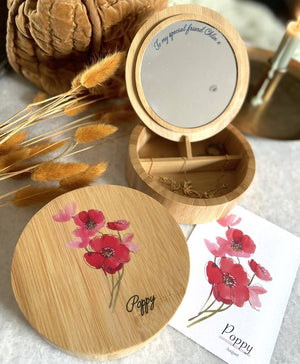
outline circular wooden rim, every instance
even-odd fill
[[[147,21],[139,31],[135,37],[129,50],[126,65],[126,81],[128,94],[131,102],[135,110],[145,125],[157,134],[167,139],[175,141],[180,141],[184,135],[188,135],[191,142],[205,139],[216,134],[230,123],[241,107],[247,92],[249,79],[249,62],[246,48],[241,38],[233,26],[224,18],[219,14],[210,9],[195,5],[179,5],[164,10],[156,14]],[[140,78],[139,71],[144,52],[149,42],[155,34],[165,26],[179,20],[184,19],[201,21],[210,25],[222,33],[228,42],[232,49],[236,60],[237,68],[237,81],[235,90],[231,100],[226,109],[215,119],[211,122],[200,127],[194,128],[180,128],[169,124],[157,116],[150,107],[143,96],[143,92],[140,83]]]
[[[178,308],[185,294],[189,277],[189,256],[185,238],[177,223],[167,210],[157,201],[144,193],[124,186],[94,185],[68,192],[51,201],[35,214],[25,227],[20,237],[13,256],[11,274],[13,292],[20,309],[30,324],[50,343],[65,352],[83,359],[96,360],[105,360],[116,359],[134,352],[149,343],[167,324]],[[119,213],[126,213],[123,217],[130,222],[129,232],[134,234],[134,238],[139,245],[139,249],[126,268],[116,307],[113,313],[108,306],[109,291],[102,270],[95,269],[84,262],[81,250],[72,248],[67,244],[66,236],[72,235],[73,221],[59,222],[51,217],[68,203],[77,202],[78,210],[83,209],[95,208],[101,200],[108,209],[104,210],[106,219],[120,217]],[[155,306],[147,311],[127,310],[126,300],[136,294],[145,299],[148,292],[155,296]],[[165,268],[164,263],[176,246],[175,264]],[[158,290],[158,284],[167,273],[171,273],[171,283],[165,278],[162,285]],[[122,341],[115,336],[118,332],[123,335]],[[114,234],[103,225],[106,234]],[[140,213],[145,209],[153,214]],[[151,287],[144,286],[146,282],[151,282]],[[120,322],[124,322],[124,327],[120,327]],[[123,237],[126,232],[119,231]],[[137,327],[136,333],[131,332]],[[150,224],[152,230],[147,230]],[[145,325],[145,331],[140,330]],[[176,273],[180,275],[175,279]]]
[[[221,205],[227,202],[230,202],[240,197],[248,188],[250,186],[255,174],[255,160],[253,152],[250,145],[244,135],[240,132],[232,125],[228,125],[227,128],[234,138],[242,140],[245,146],[244,153],[245,151],[245,158],[248,158],[248,166],[247,171],[244,177],[236,188],[230,192],[222,196],[207,199],[203,199],[187,197],[176,194],[166,188],[158,182],[150,178],[144,169],[140,161],[136,147],[138,144],[140,135],[145,127],[138,124],[134,129],[130,137],[129,158],[135,171],[147,186],[157,194],[162,195],[167,199],[174,202],[174,194],[176,197],[176,202],[192,206],[204,207],[208,208],[214,206]]]

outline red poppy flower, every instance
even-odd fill
[[[216,257],[223,257],[226,255],[228,242],[226,240],[222,239],[224,241],[217,240],[218,245],[210,242],[209,240],[205,239],[204,240],[206,246],[211,253]]]
[[[131,234],[126,234],[124,238],[123,239],[123,244],[133,253],[137,253],[139,248],[137,244],[132,241],[134,234],[133,233]]]
[[[76,202],[73,202],[73,204],[67,204],[63,209],[59,210],[59,213],[55,215],[53,215],[53,219],[57,222],[66,222],[70,221],[73,216],[74,216],[76,212],[77,206]]]
[[[76,238],[72,241],[67,242],[66,245],[71,247],[74,248],[86,248],[88,246],[89,242],[89,237],[85,236],[87,237],[80,238]]]
[[[217,220],[217,221],[221,226],[225,227],[230,226],[234,226],[240,223],[242,219],[241,218],[237,218],[236,215],[232,214],[228,215],[227,215]]]
[[[255,252],[256,246],[253,241],[248,235],[244,235],[242,231],[237,229],[228,229],[226,232],[227,241],[225,239],[218,237],[216,242],[220,245],[225,243],[223,242],[227,242],[227,250],[227,254],[231,256],[242,257],[248,257]]]
[[[249,289],[249,302],[252,308],[258,311],[261,306],[261,304],[260,300],[258,296],[259,294],[263,294],[267,292],[263,287],[257,286],[250,286]]]
[[[81,229],[79,229],[75,230],[74,235],[79,236],[77,237],[82,237],[82,235],[93,236],[103,227],[105,223],[105,219],[103,214],[101,211],[95,210],[89,210],[87,211],[82,211],[75,216],[74,220],[75,224],[81,227]]]
[[[122,268],[124,263],[129,262],[130,259],[129,250],[125,245],[120,243],[120,239],[114,236],[105,234],[104,236],[94,238],[90,241],[90,245],[94,252],[89,252],[84,255],[86,262],[91,266],[97,269],[103,269],[105,273],[113,274]]]
[[[107,227],[112,230],[116,230],[120,231],[124,230],[128,228],[130,224],[131,223],[125,220],[118,220],[116,221],[107,223]]]
[[[231,258],[227,258],[223,257],[220,261],[220,268],[213,262],[209,261],[207,266],[206,271],[209,283],[213,285],[212,290],[215,297],[217,301],[220,301],[226,304],[234,304],[239,307],[243,306],[244,302],[249,301],[249,292],[248,288],[249,280],[247,274],[243,269],[243,267],[239,264],[235,264]]]
[[[250,267],[257,277],[263,280],[268,281],[272,280],[272,278],[269,272],[263,267],[257,263],[252,259],[251,261],[248,261],[248,263]]]

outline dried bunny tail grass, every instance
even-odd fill
[[[134,111],[133,107],[130,101],[128,100],[126,101],[121,105],[121,110],[119,111],[131,111],[135,112]]]
[[[11,177],[9,178],[16,179],[21,179],[26,178],[31,176],[31,169],[33,169],[38,164],[34,163],[30,163],[24,164],[22,163],[21,165],[10,168],[9,172],[11,173]]]
[[[85,111],[89,108],[89,104],[85,102],[79,102],[74,104],[70,106],[69,106],[64,109],[64,114],[66,114],[68,116],[75,116]]]
[[[38,167],[33,170],[31,177],[32,180],[44,182],[47,181],[52,181],[59,180],[65,177],[80,173],[86,170],[90,166],[85,163],[70,163],[56,162],[50,161],[48,162],[41,163]]]
[[[9,171],[9,167],[28,158],[30,152],[28,148],[22,148],[12,151],[5,155],[1,156],[0,157],[0,171],[5,169]]]
[[[97,125],[92,125],[83,127],[79,127],[76,131],[74,137],[77,143],[86,143],[104,138],[114,133],[118,130],[118,128],[114,126],[106,124],[95,124]]]
[[[78,73],[73,79],[71,83],[71,90],[73,91],[77,90],[75,91],[80,91],[80,89],[84,89],[84,88],[81,84],[81,78],[84,72],[85,71],[82,71]]]
[[[98,121],[102,120],[101,119],[106,113],[120,111],[134,111],[134,110],[129,100],[126,100],[126,101],[116,105],[111,105],[104,107],[93,114],[93,120]]]
[[[43,202],[47,202],[64,193],[66,192],[62,189],[55,187],[27,187],[17,192],[11,200],[10,202],[14,205],[18,207],[24,206],[28,206],[34,204]]]
[[[99,162],[99,163],[92,165],[85,171],[79,174],[65,178],[60,181],[60,186],[64,189],[69,191],[72,190],[86,186],[92,183],[99,177],[104,174],[107,168],[107,162]]]
[[[48,94],[42,91],[39,91],[36,95],[33,100],[33,103],[37,103],[45,100],[48,98]]]
[[[106,123],[116,123],[124,121],[136,121],[137,117],[136,113],[132,110],[122,110],[120,111],[108,112],[104,114],[101,118],[101,122]]]
[[[87,88],[92,88],[106,81],[113,76],[118,69],[125,63],[126,56],[126,52],[117,52],[107,56],[85,70],[82,74],[80,80],[81,85]]]
[[[23,142],[26,137],[28,132],[26,131],[21,131],[14,134],[4,142],[1,145],[1,139],[0,142],[0,154],[4,154],[9,152],[15,149]]]
[[[30,186],[31,185],[28,185],[24,186],[15,190],[11,191],[0,196],[0,200],[2,200],[12,195],[13,195],[18,192]]]
[[[116,105],[111,105],[111,106],[104,108],[106,109],[101,109],[97,111],[97,112],[93,114],[93,120],[100,122],[102,117],[106,114],[106,113],[115,111],[116,109]]]
[[[54,142],[50,142],[40,143],[29,147],[29,157],[32,157],[44,155],[52,152],[57,150],[61,148],[67,144],[67,140],[60,140],[62,141]]]

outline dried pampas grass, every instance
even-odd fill
[[[87,88],[92,88],[98,85],[103,83],[112,77],[119,68],[124,65],[126,57],[126,52],[117,52],[107,56],[96,63],[87,69],[81,74],[80,81],[81,85]]]
[[[86,186],[92,183],[99,177],[104,174],[107,168],[107,162],[99,162],[99,163],[92,165],[85,171],[79,174],[68,177],[65,178],[60,181],[60,185],[63,189],[68,190],[72,190]]]
[[[37,181],[43,182],[48,181],[56,181],[68,176],[74,175],[82,172],[86,170],[89,166],[88,164],[84,163],[71,163],[55,162],[51,161],[49,162],[45,162],[39,165],[38,167],[34,169],[31,176],[32,180]]]
[[[74,137],[77,143],[86,143],[102,139],[114,133],[118,130],[118,128],[114,126],[106,124],[99,124],[95,125],[92,125],[83,127],[79,127],[76,131]]]

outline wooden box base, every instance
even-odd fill
[[[251,183],[255,172],[255,162],[253,153],[249,144],[245,138],[237,129],[230,125],[216,135],[208,139],[190,144],[174,142],[163,138],[155,134],[145,127],[138,125],[134,130],[130,138],[128,163],[127,168],[127,178],[130,186],[148,194],[164,205],[174,217],[178,223],[189,224],[205,223],[218,219],[226,214],[235,206]]]

